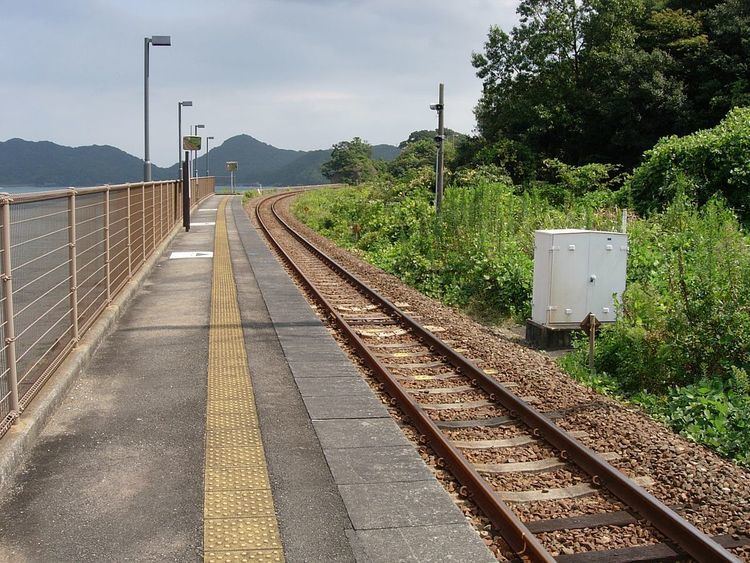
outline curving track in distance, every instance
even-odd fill
[[[688,555],[701,562],[738,561],[726,548],[747,544],[748,538],[734,539],[730,536],[708,537],[676,512],[608,463],[604,457],[583,445],[572,433],[560,429],[552,420],[556,413],[542,413],[437,335],[443,327],[423,326],[408,310],[408,304],[394,304],[330,257],[287,223],[275,207],[295,192],[268,196],[255,205],[256,219],[266,238],[377,379],[382,388],[416,428],[462,486],[461,492],[472,499],[517,555],[536,561],[625,561],[674,560]],[[542,538],[545,532],[567,533],[605,526],[625,526],[634,524],[651,528],[662,542],[619,546],[609,551],[583,551],[552,557]],[[576,498],[585,495],[600,495],[615,499],[623,509],[611,510],[612,503],[602,502],[601,510],[584,516],[567,517],[562,513],[549,519],[524,524],[508,503]],[[501,453],[532,442],[543,442],[557,455],[533,461],[518,462]],[[531,474],[537,483],[549,475],[550,482],[532,491],[514,491],[513,478],[522,483]],[[573,481],[561,482],[552,479],[560,467],[570,468],[568,473],[577,476]],[[639,482],[649,483],[646,475]]]

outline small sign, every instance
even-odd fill
[[[189,151],[196,151],[201,149],[201,136],[183,136],[183,149]]]
[[[226,162],[226,169],[229,171],[237,171],[238,169],[238,162],[236,161],[230,161]]]
[[[590,313],[590,314],[586,316],[584,320],[580,324],[581,328],[586,334],[590,334],[593,325],[594,330],[598,329],[601,323],[594,314]]]

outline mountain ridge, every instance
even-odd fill
[[[91,145],[70,147],[49,141],[27,141],[16,137],[0,143],[0,186],[88,186],[142,181],[143,160],[111,145]],[[228,173],[225,169],[225,162],[231,160],[239,162],[239,168],[235,178],[238,185],[296,185],[328,183],[320,171],[320,165],[329,158],[331,149],[321,149],[308,151],[278,148],[246,134],[239,134],[225,140],[222,144],[210,149],[210,169],[220,185],[228,183]],[[178,177],[178,164],[167,167],[152,166],[153,180],[166,180]],[[387,160],[394,159],[400,149],[391,145],[374,145],[372,157]],[[198,174],[206,174],[206,156],[202,155],[197,160]]]

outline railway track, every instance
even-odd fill
[[[607,463],[618,456],[611,452],[596,453],[577,440],[584,434],[562,430],[553,422],[560,412],[540,412],[533,405],[537,398],[516,396],[511,385],[499,382],[492,373],[463,356],[461,349],[453,347],[446,328],[422,324],[405,303],[393,303],[328,256],[283,219],[276,205],[294,192],[266,197],[255,206],[256,218],[267,239],[373,374],[398,408],[405,414],[461,485],[461,494],[470,497],[518,556],[536,561],[659,561],[692,558],[699,561],[737,561],[727,549],[748,544],[748,539],[729,536],[708,537],[678,514],[679,507],[666,506],[645,490],[651,481],[648,475],[628,477]],[[643,533],[628,536],[624,543],[612,538],[612,549],[586,549],[585,536],[611,532],[619,527],[640,528]],[[511,507],[520,503],[560,504],[549,519],[524,522]],[[584,514],[565,514],[570,499],[587,499]],[[573,546],[553,556],[549,544]]]

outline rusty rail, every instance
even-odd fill
[[[0,437],[6,432],[98,317],[151,255],[181,221],[182,208],[174,203],[181,200],[182,183],[178,181],[163,181],[17,194],[0,194],[0,278],[2,282],[0,317]],[[192,179],[192,192],[195,205],[214,192],[214,178]]]
[[[738,561],[732,554],[619,471],[494,379],[488,376],[474,363],[455,350],[329,256],[287,223],[277,212],[276,206],[279,201],[296,194],[291,193],[268,197],[274,218],[300,243],[342,277],[402,322],[425,342],[446,357],[452,365],[470,377],[495,400],[530,428],[534,435],[541,437],[561,452],[561,457],[568,459],[590,475],[594,483],[608,490],[691,556],[701,562]],[[407,393],[335,309],[317,289],[275,239],[260,215],[261,202],[256,207],[256,216],[268,239],[339,327],[386,388],[429,440],[433,448],[445,461],[457,479],[472,492],[472,497],[499,530],[512,549],[517,553],[539,561],[554,560],[537,539],[505,504],[458,450],[450,444],[441,431]]]

